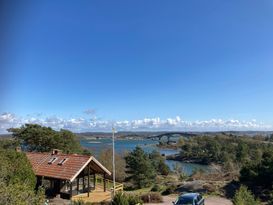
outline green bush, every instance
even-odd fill
[[[128,198],[126,195],[121,192],[118,192],[115,196],[113,200],[113,205],[129,205]]]
[[[157,184],[156,184],[152,187],[151,191],[154,192],[159,192],[160,190],[160,186]]]
[[[140,198],[139,196],[133,195],[128,195],[128,199],[129,205],[143,204],[143,202]]]
[[[246,186],[241,186],[239,190],[237,190],[235,196],[233,200],[234,205],[260,205],[260,203],[257,199],[256,201],[254,197],[251,192],[251,191],[248,190]]]
[[[176,186],[172,185],[168,187],[167,187],[165,191],[162,192],[162,195],[167,195],[171,194],[175,192]]]
[[[76,200],[78,201],[73,201],[73,205],[92,205],[92,203],[86,202],[85,202],[82,200]]]
[[[131,195],[127,195],[121,192],[118,192],[115,196],[113,200],[113,203],[111,204],[118,205],[132,205],[141,204],[139,205],[143,204],[142,200],[138,196],[130,194]]]

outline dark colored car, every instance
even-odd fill
[[[175,202],[172,203],[175,205],[203,205],[205,204],[204,199],[201,194],[195,193],[186,193],[188,194],[183,194],[179,196]]]

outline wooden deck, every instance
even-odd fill
[[[80,194],[72,197],[72,200],[75,201],[81,201],[94,203],[96,202],[111,201],[111,192],[109,191],[104,192],[102,187],[97,186],[96,189],[91,192],[90,191],[89,198],[87,193]]]
[[[89,193],[89,198],[87,193],[79,194],[72,197],[72,200],[75,201],[81,201],[94,203],[107,201],[111,201],[112,193],[111,191],[113,186],[113,181],[112,181],[108,179],[104,180],[106,181],[106,192],[104,192],[104,187],[103,178],[99,176],[96,176],[96,188]],[[121,191],[123,191],[123,184],[116,182],[115,189],[116,192]]]

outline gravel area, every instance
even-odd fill
[[[233,204],[230,200],[220,197],[212,196],[205,198],[205,205],[231,205]],[[164,202],[163,203],[151,204],[144,204],[147,205],[172,205],[172,202],[175,200],[176,196],[164,196],[163,199]]]
[[[221,205],[219,204],[224,205],[232,205],[233,203],[229,200],[224,198],[218,197],[207,197],[209,198],[205,199],[205,205]]]

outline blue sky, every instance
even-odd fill
[[[9,115],[19,124],[33,119],[34,122],[44,123],[49,119],[61,119],[65,121],[83,119],[86,124],[98,121],[110,124],[118,122],[152,120],[152,126],[159,118],[161,125],[150,128],[170,129],[166,124],[169,118],[175,120],[177,116],[185,123],[204,122],[214,119],[223,121],[236,120],[250,124],[255,119],[254,127],[238,127],[242,129],[270,129],[265,126],[256,125],[256,121],[266,125],[273,125],[273,24],[273,4],[272,0],[185,1],[60,1],[28,1],[24,4],[7,4],[3,19],[4,40],[2,68],[2,81],[0,109],[2,129],[15,124],[9,124],[5,121]],[[90,127],[79,124],[77,130],[105,129],[105,127]],[[204,130],[217,128],[218,124],[214,128],[197,126],[193,129]],[[87,110],[95,110],[90,115],[83,112]],[[228,127],[219,125],[221,129],[235,129]],[[139,130],[151,127],[140,126]],[[184,126],[171,128],[182,129]]]

